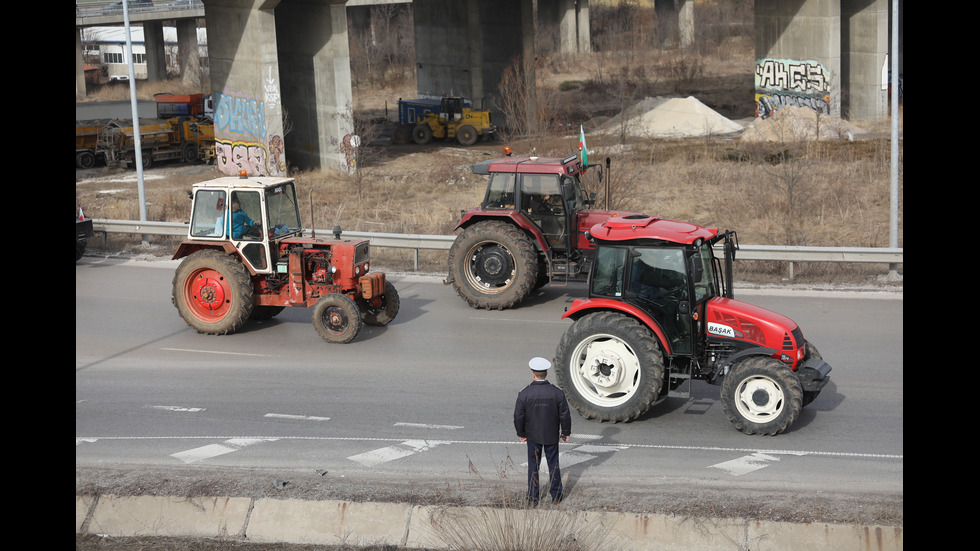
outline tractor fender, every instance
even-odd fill
[[[656,336],[664,352],[669,355],[671,354],[670,343],[660,325],[651,317],[642,310],[630,304],[616,300],[600,298],[585,299],[575,300],[562,316],[563,319],[569,318],[575,320],[595,312],[604,311],[616,311],[625,315],[635,318],[649,328]]]
[[[200,250],[209,249],[221,250],[226,253],[235,257],[241,259],[239,251],[231,242],[226,241],[222,242],[193,240],[184,241],[180,244],[172,257],[172,260],[178,260],[190,255]],[[250,272],[250,276],[255,276],[256,273],[248,262],[242,262]]]
[[[487,211],[480,209],[472,209],[474,210],[464,212],[460,220],[454,230],[464,229],[479,222],[488,221],[506,221],[515,225],[535,241],[539,252],[543,253],[549,250],[550,246],[537,226],[530,221],[526,216],[516,210]]]
[[[719,362],[717,372],[723,375],[727,375],[732,366],[748,357],[759,356],[764,356],[778,359],[780,355],[779,351],[775,349],[766,347],[754,347],[741,350],[724,359]],[[790,369],[788,365],[786,369]]]

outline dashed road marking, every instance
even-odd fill
[[[778,457],[762,453],[754,453],[737,459],[736,459],[709,466],[709,468],[716,468],[724,471],[733,476],[740,476],[767,467],[769,463],[779,461]]]
[[[367,452],[350,456],[347,459],[365,466],[371,467],[406,457],[426,451],[436,446],[449,443],[444,441],[416,440],[409,440],[399,444],[377,449]]]
[[[212,444],[172,454],[170,456],[189,464],[240,450],[244,447],[264,442],[269,442],[279,440],[275,438],[262,439],[264,438],[232,438],[220,444]]]
[[[157,405],[147,405],[144,407],[151,409],[159,409],[168,411],[181,412],[192,412],[194,413],[204,411],[207,409],[205,408],[193,407],[179,406]]]
[[[416,423],[398,422],[393,425],[399,427],[422,428],[433,429],[452,430],[456,430],[464,428],[463,426],[443,425],[437,425]]]
[[[326,421],[330,419],[329,417],[313,416],[300,415],[288,414],[268,413],[263,416],[270,418],[274,418],[298,420]]]

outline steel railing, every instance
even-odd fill
[[[903,264],[903,248],[850,247],[775,246],[765,245],[746,245],[742,244],[737,254],[737,260],[777,261],[792,263],[797,262],[868,263]],[[343,231],[343,237],[366,239],[370,241],[372,247],[410,249],[414,250],[415,268],[419,266],[419,251],[424,250],[449,250],[455,238],[451,235],[402,234],[369,232]],[[95,233],[102,233],[104,242],[110,233],[119,233],[162,236],[174,236],[183,237],[187,235],[187,223],[114,220],[107,219],[93,219]],[[329,237],[333,235],[330,229],[308,229],[303,231],[308,236],[314,232],[319,237]]]

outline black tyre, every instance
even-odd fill
[[[458,142],[464,146],[470,146],[476,143],[479,138],[479,134],[473,126],[465,125],[457,129],[456,136]]]
[[[76,154],[76,166],[80,168],[86,169],[94,167],[96,160],[94,153],[88,151],[84,151]]]
[[[412,136],[414,142],[419,145],[424,145],[429,143],[432,139],[432,132],[428,125],[420,124],[413,129]]]
[[[76,262],[81,259],[87,246],[87,240],[83,238],[76,238]]]
[[[153,166],[153,160],[151,154],[147,151],[142,152],[141,160],[143,169],[147,169]]]
[[[201,250],[185,258],[176,270],[173,280],[172,301],[185,322],[199,332],[209,334],[229,334],[241,329],[253,311],[253,289],[249,273],[243,264],[235,258],[217,250]]]
[[[576,320],[563,335],[556,351],[555,372],[557,383],[565,391],[568,402],[584,417],[601,421],[622,422],[632,421],[647,411],[657,398],[663,385],[664,371],[663,358],[658,341],[648,328],[635,319],[615,312],[597,312]]]
[[[251,314],[250,319],[258,321],[262,321],[270,319],[281,313],[284,308],[283,306],[254,306]]]
[[[817,391],[803,391],[802,407],[805,407],[815,400],[820,393],[818,389]],[[808,340],[806,344],[807,348],[807,358],[823,359],[817,348],[811,343]]]
[[[390,323],[396,316],[400,307],[400,299],[396,289],[390,282],[386,281],[384,293],[379,297],[377,301],[370,301],[362,299],[358,301],[364,323],[373,326],[384,326]]]
[[[784,431],[796,421],[802,408],[802,387],[796,375],[783,363],[773,358],[765,356],[755,356],[746,359],[736,364],[725,377],[721,389],[721,401],[727,417],[738,430],[746,434],[775,435]]]
[[[187,142],[182,145],[181,150],[181,154],[182,162],[187,163],[195,163],[198,159],[198,148],[196,144],[192,142]]]
[[[486,309],[506,309],[515,306],[528,296],[537,281],[538,273],[538,262],[535,248],[526,235],[510,223],[493,221],[474,224],[458,235],[449,251],[449,278],[457,292],[472,307]]]
[[[331,293],[320,299],[313,307],[312,321],[317,332],[325,341],[342,344],[351,342],[358,334],[362,326],[361,314],[357,306],[352,299],[345,295],[337,293]]]

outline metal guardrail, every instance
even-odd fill
[[[826,247],[741,245],[737,254],[737,260],[766,260],[788,262],[828,262],[903,264],[903,248],[848,247]],[[402,234],[344,231],[343,236],[370,240],[372,247],[385,247],[407,249],[414,249],[416,269],[418,266],[418,255],[420,250],[449,250],[456,236],[413,234]],[[109,233],[120,233],[185,237],[187,233],[187,224],[170,222],[148,222],[103,219],[95,219],[93,223],[95,232],[104,233],[104,240]],[[317,236],[327,237],[332,236],[332,229],[314,229]],[[308,229],[303,232],[309,236],[312,231]]]

